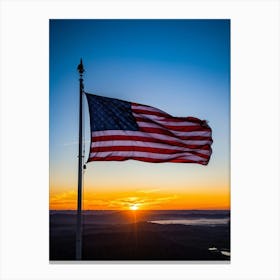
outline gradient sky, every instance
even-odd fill
[[[208,166],[186,163],[147,163],[131,160],[123,162],[92,162],[88,164],[84,177],[83,209],[128,209],[135,204],[141,209],[230,209],[230,160],[229,156],[230,144],[230,20],[50,20],[50,209],[76,209],[77,180],[79,76],[76,68],[82,56],[85,68],[84,79],[85,91],[87,92],[144,104],[159,108],[174,116],[191,116],[208,120],[213,132],[213,152]],[[90,136],[87,104],[85,100],[85,159],[88,155]]]

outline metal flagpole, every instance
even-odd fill
[[[82,152],[82,148],[83,126],[83,88],[84,90],[83,80],[84,66],[83,68],[82,58],[77,68],[77,69],[80,75],[79,81],[80,85],[80,88],[79,93],[80,91],[79,100],[79,145],[78,166],[78,186],[77,207],[77,213],[76,234],[76,260],[81,260],[82,258],[82,216],[81,218],[82,210],[82,170],[83,166],[82,165],[82,156],[83,158]]]

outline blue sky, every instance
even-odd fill
[[[77,182],[78,124],[79,77],[76,68],[82,56],[85,69],[84,79],[85,91],[87,92],[144,104],[156,107],[174,116],[192,116],[208,120],[213,132],[213,153],[208,166],[169,163],[161,164],[152,164],[134,161],[122,162],[106,162],[90,163],[85,175],[84,188],[101,188],[128,185],[132,188],[151,187],[171,189],[175,182],[182,190],[194,186],[214,187],[229,188],[230,85],[230,20],[50,20],[50,189],[58,192],[75,191]],[[85,105],[85,155],[87,158],[90,135],[87,108]]]

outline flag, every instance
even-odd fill
[[[191,117],[174,117],[158,109],[153,107],[111,98],[94,95],[86,93],[89,108],[91,135],[91,142],[88,162],[93,161],[122,161],[132,159],[147,162],[157,163],[164,162],[187,163],[195,163],[207,165],[211,156],[212,132],[206,121]]]

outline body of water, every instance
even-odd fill
[[[207,225],[205,226],[214,225],[226,225],[229,221],[229,219],[227,218],[213,219],[209,218],[201,218],[197,219],[173,219],[155,220],[150,221],[148,222],[165,225],[166,224],[173,224],[192,225]]]

